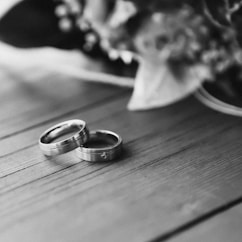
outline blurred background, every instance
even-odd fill
[[[84,10],[84,1],[80,0],[0,0],[0,76],[18,81],[34,82],[50,75],[56,75],[62,78],[76,79],[95,82],[99,82],[134,88],[134,109],[160,107],[170,104],[191,94],[201,87],[202,91],[198,98],[206,104],[212,102],[213,96],[220,101],[215,109],[218,110],[227,104],[238,107],[242,107],[241,48],[237,45],[233,31],[236,30],[236,38],[241,45],[241,41],[239,29],[241,25],[241,4],[238,0],[228,2],[232,5],[225,9],[224,1],[218,0],[211,2],[205,0],[161,1],[153,0],[149,2],[141,1],[134,1],[92,0],[86,1]],[[208,17],[201,8],[205,2],[207,7],[205,12],[209,12]],[[231,19],[226,17],[231,13]],[[82,21],[88,18],[89,22]],[[179,70],[178,76],[175,70]],[[242,115],[242,109],[238,112]],[[234,108],[229,105],[228,109]],[[91,23],[95,28],[90,27]],[[79,15],[84,17],[79,19]],[[111,44],[106,39],[111,40]],[[161,60],[160,56],[165,59]],[[167,23],[164,19],[168,19]]]
[[[12,78],[28,82],[34,82],[50,75],[56,75],[88,81],[95,81],[128,86],[132,86],[132,79],[119,77],[121,76],[133,76],[135,72],[134,67],[130,68],[121,61],[117,61],[110,66],[110,60],[100,53],[95,49],[91,54],[84,52],[83,45],[85,36],[79,31],[65,31],[65,22],[64,25],[64,31],[61,29],[60,20],[55,14],[56,2],[48,0],[1,0],[0,5],[0,76],[7,78]]]

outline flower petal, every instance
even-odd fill
[[[186,97],[197,89],[201,85],[202,81],[211,77],[210,71],[208,67],[200,65],[182,67],[179,71],[179,73],[174,72],[174,71],[166,62],[160,63],[154,63],[147,61],[143,60],[138,71],[135,83],[134,91],[131,99],[128,105],[128,110],[144,110],[153,108],[162,107],[173,103],[181,99]]]

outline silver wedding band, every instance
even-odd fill
[[[88,141],[89,137],[89,132],[85,121],[77,119],[73,119],[75,120],[71,120],[60,123],[50,128],[44,132],[41,136],[39,140],[39,144],[40,148],[45,155],[48,156],[54,156],[63,154],[73,150],[79,147]],[[57,142],[53,142],[57,139],[67,134],[74,133],[72,132],[77,131],[74,135],[66,139]]]
[[[89,140],[88,142],[84,144],[76,150],[77,155],[80,159],[91,162],[100,162],[109,161],[113,160],[119,156],[120,156],[122,149],[122,138],[117,134],[113,132],[106,130],[98,130],[94,131],[91,131],[89,135]],[[89,144],[96,141],[97,142],[104,142],[109,144],[111,144],[106,147],[98,148],[91,148],[90,149]]]
[[[82,160],[92,162],[96,162],[111,161],[120,156],[122,149],[122,138],[117,134],[111,131],[105,130],[97,130],[89,132],[85,121],[77,119],[74,119],[57,124],[47,130],[40,136],[39,143],[40,148],[45,156],[54,156],[63,154],[76,149],[77,156]],[[61,138],[63,135],[72,134],[75,132],[75,134],[69,137],[60,141],[56,141],[54,140]]]

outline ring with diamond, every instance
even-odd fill
[[[83,160],[91,162],[102,162],[109,161],[113,160],[119,156],[120,156],[122,149],[122,138],[117,134],[113,132],[106,130],[96,130],[94,131],[90,131],[89,138],[88,142],[87,142],[80,147],[76,150],[77,154],[78,157]]]
[[[49,156],[54,156],[66,153],[73,150],[87,142],[89,138],[89,131],[86,125],[86,122],[82,120],[76,119],[72,120],[71,120],[60,123],[50,128],[44,132],[41,136],[39,140],[39,144],[40,148],[44,154],[44,155]],[[52,142],[64,136],[65,135],[73,133],[74,132],[76,132],[72,136],[62,140],[56,142]]]

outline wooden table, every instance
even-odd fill
[[[0,238],[0,242],[78,242],[82,241],[101,242],[172,241],[177,242],[190,241],[233,242],[242,240],[242,148],[242,124],[241,119],[215,112],[205,107],[192,97],[174,105],[165,108],[142,112],[130,112],[125,108],[131,93],[127,89],[98,84],[88,83],[62,75],[50,72],[43,75],[35,75],[35,81],[22,78],[17,67],[13,67],[13,71],[4,67],[1,71],[0,104],[1,102],[0,117]],[[45,129],[56,123],[73,118],[79,118],[87,121],[91,129],[101,128],[116,131],[123,137],[125,150],[122,157],[116,162],[92,164],[78,160],[73,152],[51,159],[44,157],[38,147],[38,138]]]

